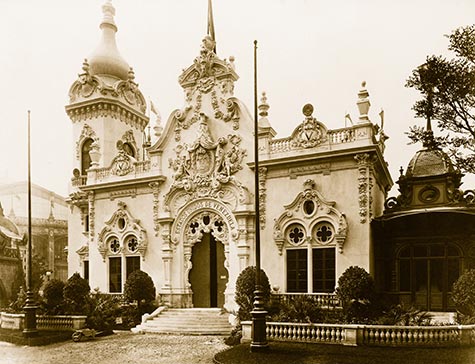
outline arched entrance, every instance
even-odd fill
[[[224,245],[215,238],[211,232],[203,233],[201,241],[197,242],[192,249],[192,268],[189,275],[189,280],[193,294],[192,299],[193,307],[223,307],[225,300],[224,293],[228,279],[228,273],[224,266],[225,257],[224,252]]]

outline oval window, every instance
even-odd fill
[[[305,201],[304,206],[303,204],[305,214],[308,215],[312,215],[315,210],[315,205],[314,201],[310,200],[306,200],[308,201]]]
[[[125,219],[123,218],[119,218],[118,221],[118,226],[120,230],[123,230],[125,227]]]

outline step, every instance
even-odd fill
[[[180,309],[171,308],[163,310],[162,312],[152,319],[150,319],[133,329],[134,332],[167,333],[174,334],[197,335],[229,335],[233,327],[228,323],[228,314],[220,308],[202,308]]]

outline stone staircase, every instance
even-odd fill
[[[436,324],[454,324],[455,322],[455,313],[453,312],[428,312],[431,316],[431,323]]]
[[[219,308],[192,308],[180,309],[161,307],[138,326],[132,330],[133,332],[150,333],[182,334],[187,335],[230,335],[232,328],[228,320],[229,314]]]

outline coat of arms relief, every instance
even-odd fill
[[[176,155],[175,159],[169,159],[169,167],[174,171],[173,178],[173,183],[169,193],[169,197],[175,190],[184,190],[189,198],[210,197],[222,197],[224,184],[232,184],[244,193],[245,188],[235,179],[233,175],[243,168],[242,163],[243,159],[246,155],[246,151],[240,148],[241,137],[235,134],[231,134],[214,140],[209,129],[208,118],[204,113],[200,113],[200,118],[197,136],[194,142],[190,144],[184,143],[178,145],[175,149]]]

